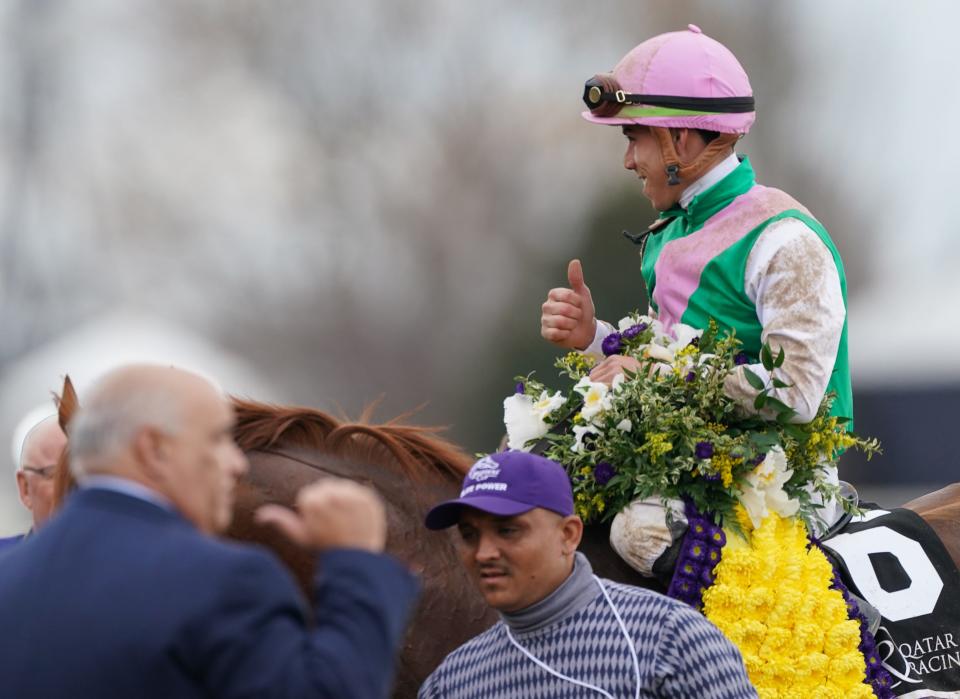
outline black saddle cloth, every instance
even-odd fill
[[[852,519],[845,527],[821,542],[828,556],[834,561],[844,582],[851,592],[864,599],[879,611],[881,619],[875,635],[881,659],[894,681],[893,692],[902,699],[919,699],[923,697],[960,697],[960,573],[936,533],[914,512],[904,509],[885,510],[875,507]]]

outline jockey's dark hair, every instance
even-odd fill
[[[719,137],[720,133],[716,131],[712,131],[704,129],[695,129],[696,131],[701,137],[706,145],[710,144],[714,140]]]

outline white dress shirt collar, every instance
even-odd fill
[[[98,474],[84,477],[79,483],[80,487],[84,489],[93,488],[107,490],[121,493],[140,500],[145,501],[175,513],[176,509],[170,500],[156,491],[137,482],[117,476]]]
[[[719,182],[733,171],[739,166],[740,162],[736,154],[734,152],[711,169],[699,179],[693,183],[683,192],[679,201],[680,206],[685,209],[695,197]]]

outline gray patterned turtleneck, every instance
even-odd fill
[[[534,632],[553,624],[586,608],[600,593],[599,587],[593,576],[592,566],[582,553],[576,552],[573,570],[563,583],[545,598],[525,609],[512,613],[500,613],[501,620],[517,634]]]

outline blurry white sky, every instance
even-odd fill
[[[786,127],[803,134],[806,142],[797,154],[819,163],[825,186],[835,190],[861,218],[863,240],[846,254],[867,260],[868,275],[852,300],[850,314],[853,371],[862,384],[960,382],[960,312],[955,304],[960,300],[960,198],[957,193],[957,166],[960,147],[951,116],[960,113],[960,91],[956,90],[960,51],[955,35],[960,6],[951,2],[833,2],[821,0],[792,4],[790,34],[799,65],[792,109],[777,113]],[[917,338],[937,338],[919,353]],[[816,212],[816,200],[807,204]]]
[[[960,99],[953,87],[958,56],[951,32],[960,7],[952,3],[812,0],[802,3],[716,2],[518,2],[242,0],[19,0],[0,8],[0,381],[37,350],[120,307],[164,319],[186,335],[207,338],[246,361],[281,400],[350,411],[385,392],[388,415],[433,400],[424,421],[445,422],[444,406],[470,400],[464,389],[482,377],[504,316],[528,316],[533,337],[540,309],[513,302],[525,279],[576,250],[598,194],[630,182],[621,168],[622,141],[615,132],[579,120],[581,81],[611,66],[640,39],[693,22],[734,49],[753,78],[759,105],[758,127],[742,144],[764,182],[792,192],[827,224],[845,256],[850,276],[852,365],[858,385],[960,380],[960,328],[950,302],[960,296],[960,240],[953,229],[960,201],[952,192],[958,147],[947,119]],[[0,412],[12,413],[26,398],[0,394]],[[563,280],[560,265],[543,289]]]

